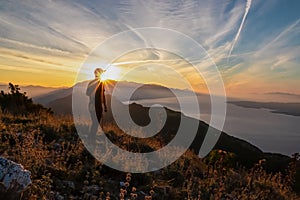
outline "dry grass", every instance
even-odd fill
[[[10,114],[4,114],[0,112],[0,128],[1,134],[0,155],[21,164],[32,173],[32,185],[22,194],[22,199],[58,199],[62,197],[68,199],[196,199],[300,199],[292,189],[296,168],[293,162],[285,175],[279,173],[269,174],[263,170],[263,160],[250,170],[240,168],[234,168],[233,165],[228,165],[228,161],[232,155],[226,152],[218,151],[212,153],[220,155],[215,163],[203,162],[193,152],[188,151],[170,166],[155,172],[140,174],[128,174],[111,169],[103,165],[91,156],[78,137],[71,117],[55,117],[49,114],[43,114],[39,116],[14,116]],[[113,137],[114,142],[121,147],[128,150],[132,147],[138,146],[137,150],[158,149],[164,145],[160,139],[146,139],[141,142],[126,136],[115,125],[106,125],[105,132]]]

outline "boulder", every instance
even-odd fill
[[[30,175],[31,175],[30,171],[26,170],[25,170],[23,166],[10,160],[0,157],[0,199],[17,199],[20,195],[31,183]]]

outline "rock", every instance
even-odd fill
[[[24,169],[22,165],[19,164],[1,157],[0,158],[0,199],[17,199],[22,191],[23,191],[31,184],[31,180],[30,177],[31,173],[27,170]]]

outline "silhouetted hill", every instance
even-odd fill
[[[251,167],[261,159],[266,159],[266,169],[269,171],[285,170],[290,160],[290,157],[279,154],[265,153],[259,149],[259,148],[244,140],[231,136],[224,132],[222,132],[220,137],[218,141],[214,147],[214,149],[224,150],[225,151],[234,153],[238,162],[242,165],[246,167]],[[167,112],[167,120],[165,125],[159,133],[161,137],[165,139],[165,144],[172,140],[176,133],[182,117],[187,121],[192,121],[197,119],[188,117],[179,112],[173,111],[169,109],[165,108]],[[132,118],[137,124],[142,125],[147,125],[150,121],[148,113],[150,108],[134,103],[129,106],[130,113]],[[209,125],[202,121],[199,121],[199,125],[197,133],[195,138],[193,142],[189,148],[198,154],[203,141],[209,127]],[[211,134],[218,134],[219,130],[213,128]]]
[[[234,153],[238,162],[242,165],[247,167],[251,167],[261,159],[267,159],[266,166],[268,171],[274,171],[283,170],[287,167],[290,157],[279,154],[265,153],[263,152],[257,147],[244,140],[231,136],[224,132],[222,132],[220,137],[214,148],[215,149],[223,150],[225,151]],[[176,133],[180,123],[181,117],[188,121],[192,123],[196,119],[186,116],[181,113],[165,108],[167,113],[167,119],[165,124],[160,132],[155,136],[158,137],[163,138],[165,144],[170,142],[174,137]],[[135,123],[141,126],[145,126],[150,122],[149,113],[149,108],[135,103],[129,105],[130,114],[132,118]],[[55,100],[47,104],[56,114],[72,114],[72,96],[68,94],[68,96]],[[190,149],[194,151],[197,155],[198,154],[209,126],[209,125],[202,121],[199,121],[199,125],[197,133],[193,143],[191,144]],[[122,109],[125,105],[119,101],[115,99],[111,99],[111,95],[107,95],[107,100],[108,112],[104,114],[104,123],[115,123],[113,116],[111,112],[110,103],[112,100],[116,101],[117,109]],[[213,131],[217,132],[219,131],[213,128]],[[140,138],[134,138],[138,140]]]
[[[27,96],[26,92],[22,92],[20,87],[11,83],[8,84],[9,91],[7,92],[1,90],[0,95],[0,111],[5,113],[9,113],[15,115],[19,114],[20,115],[26,115],[34,113],[35,114],[44,112],[48,113],[52,113],[53,112],[49,109],[44,107],[40,104],[35,104],[32,100],[32,99]]]
[[[122,81],[117,81],[111,80],[107,81],[106,88],[106,94],[112,94],[112,92],[115,88],[116,84],[118,84],[118,87],[115,92],[117,97],[120,101],[124,101],[123,97],[133,88],[137,88],[133,94],[130,99],[133,101],[145,99],[155,99],[173,97],[175,96],[172,91],[168,88],[160,85],[152,84],[144,84],[132,82]],[[88,84],[89,81],[85,81],[83,82],[78,82],[75,86],[68,88],[57,89],[57,90],[35,97],[34,100],[36,103],[40,103],[45,105],[57,99],[65,97],[72,94],[73,88],[76,86],[83,87]],[[193,92],[189,90],[175,89],[171,89],[177,92],[178,95],[183,96],[187,96],[192,94]],[[205,98],[205,101],[209,101],[210,97],[209,95],[200,93],[196,93],[197,96],[201,96]]]
[[[72,89],[72,87],[70,88],[59,89],[43,95],[41,95],[35,98],[34,99],[35,102],[38,103],[45,105],[49,104],[49,103],[58,99],[60,99],[72,94],[73,87]]]
[[[46,107],[53,108],[54,113],[60,115],[67,115],[72,114],[72,95],[68,95],[68,96],[56,99],[45,104]]]
[[[26,92],[26,94],[29,98],[33,98],[34,99],[40,96],[45,95],[46,95],[57,90],[61,90],[63,88],[58,88],[48,87],[32,85],[27,85],[29,86],[20,86],[20,87],[22,90],[22,92]],[[2,90],[6,92],[8,92],[9,91],[8,84],[0,84],[0,91]]]

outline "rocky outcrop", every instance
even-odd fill
[[[31,180],[30,177],[31,173],[27,170],[25,170],[23,166],[19,164],[1,157],[0,158],[0,199],[17,199],[21,193],[23,191],[31,184]]]

